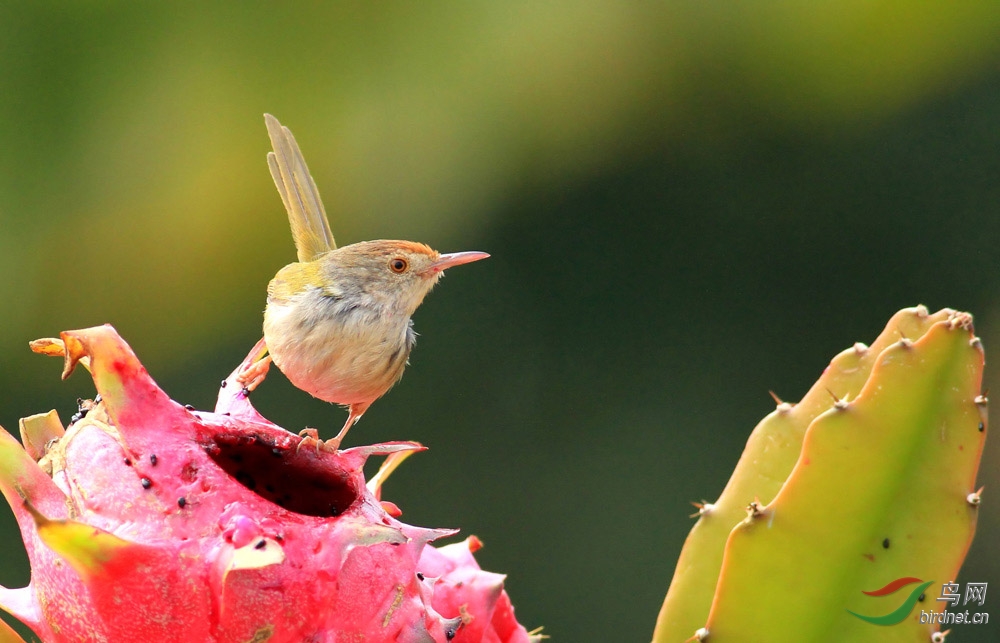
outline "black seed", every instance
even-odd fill
[[[83,414],[80,412],[78,412],[71,416],[70,424],[76,423],[77,422],[83,418]]]
[[[279,458],[282,457],[282,451],[278,448],[276,447],[271,450],[272,455]]]
[[[227,381],[225,380],[224,379],[221,383],[220,388],[225,388],[227,385]]]
[[[923,593],[919,596],[918,601],[923,602],[925,599],[927,594]]]
[[[131,466],[132,464],[131,460],[127,457],[126,456],[123,460],[124,464],[127,466]]]
[[[246,387],[241,388],[241,392],[244,397],[248,397],[250,393],[250,390]]]
[[[178,499],[177,503],[180,508],[184,508],[186,506],[187,502],[185,497],[182,497]]]
[[[418,580],[423,581],[425,578],[423,574],[419,572],[417,572],[416,575],[418,579]]]
[[[256,543],[255,548],[256,549],[262,549],[266,547],[266,540],[262,539]]]
[[[978,428],[979,432],[984,432],[985,428],[985,426],[983,422],[981,422],[978,424]]]
[[[150,457],[150,461],[152,466],[156,466],[158,462],[158,458],[155,454],[151,454]]]
[[[225,416],[229,416],[231,415],[230,412],[226,412],[222,414]]]
[[[457,633],[456,628],[452,627],[448,627],[450,628],[447,628],[445,633],[446,635],[446,639],[450,641],[450,640],[454,639]]]
[[[331,505],[330,508],[330,515],[334,517],[335,517],[339,514],[339,510],[337,506],[335,505]]]
[[[882,544],[883,548],[888,549],[890,546],[890,542],[889,538],[885,538],[882,542]]]
[[[100,394],[96,394],[93,400],[94,404],[97,404],[101,402],[102,400],[102,398]]]
[[[189,404],[185,404],[184,407],[186,410],[193,411],[195,410],[195,407],[193,405]]]
[[[141,484],[144,489],[149,489],[152,485],[152,481],[146,477],[142,477],[140,481]]]

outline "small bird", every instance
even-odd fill
[[[268,286],[262,338],[254,348],[250,364],[238,378],[247,390],[254,390],[266,376],[271,360],[295,386],[322,400],[347,406],[350,414],[337,436],[321,445],[327,450],[336,450],[346,434],[375,400],[381,397],[401,378],[416,337],[411,316],[447,268],[488,258],[485,252],[463,252],[442,254],[419,242],[392,240],[365,241],[337,248],[320,196],[292,133],[268,113],[264,117],[273,148],[266,160],[287,212],[299,260],[280,269]],[[308,429],[302,433],[316,440],[316,431]]]

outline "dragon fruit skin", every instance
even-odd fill
[[[15,513],[32,567],[30,585],[20,589],[0,588],[0,606],[27,624],[45,642],[183,641],[188,642],[461,642],[521,643],[539,640],[516,622],[501,576],[480,570],[471,553],[480,545],[475,538],[436,549],[427,543],[456,532],[412,527],[397,521],[395,505],[379,501],[381,481],[404,456],[423,447],[407,441],[331,452],[319,451],[257,414],[232,376],[223,384],[215,413],[199,412],[168,399],[111,326],[104,326],[61,334],[62,340],[44,340],[32,346],[39,352],[65,355],[64,378],[80,363],[90,369],[100,398],[64,432],[54,412],[22,420],[23,447],[5,431],[0,431],[0,487]],[[362,468],[371,455],[389,455],[377,478],[366,484]]]

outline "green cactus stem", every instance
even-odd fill
[[[920,612],[940,611],[943,604],[936,601],[942,583],[954,581],[973,537],[980,498],[975,482],[986,434],[986,400],[980,392],[984,359],[980,341],[974,336],[971,315],[952,312],[947,320],[935,322],[919,340],[904,338],[883,349],[857,398],[840,398],[809,425],[796,465],[772,502],[750,502],[748,515],[729,535],[710,613],[695,638],[713,641],[827,641],[878,642],[943,640],[938,625],[921,621]],[[909,585],[909,596],[892,591],[896,586]]]
[[[775,499],[733,530],[727,543],[718,587],[706,627],[713,641],[785,640],[882,642],[930,640],[938,626],[920,621],[918,609],[892,627],[880,627],[855,616],[859,614],[887,613],[898,606],[899,598],[883,600],[863,594],[909,576],[937,586],[955,579],[974,534],[979,503],[970,501],[985,440],[986,401],[980,394],[984,357],[969,314],[956,313],[947,321],[935,323],[918,341],[903,339],[883,351],[860,395],[819,416],[808,429],[798,463]],[[927,590],[924,611],[939,611],[938,591]]]
[[[853,399],[858,395],[868,378],[875,361],[884,349],[904,338],[918,339],[935,323],[947,320],[954,311],[946,309],[930,315],[924,305],[901,310],[890,319],[883,331],[869,347],[859,343],[837,355],[802,399],[796,405],[779,401],[776,410],[763,419],[753,431],[729,481],[717,501],[698,505],[700,517],[686,540],[657,622],[653,638],[654,643],[682,643],[706,622],[716,589],[726,541],[733,528],[745,518],[747,505],[755,499],[768,504],[779,491],[799,457],[805,430],[816,417],[832,408],[837,399]]]

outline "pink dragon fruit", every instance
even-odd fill
[[[24,448],[5,431],[0,431],[0,486],[16,515],[33,571],[27,588],[0,590],[0,606],[24,622],[45,642],[118,642],[447,642],[525,643],[541,639],[517,623],[500,575],[481,571],[471,554],[480,546],[475,537],[436,549],[427,544],[455,531],[418,528],[398,522],[398,508],[380,500],[380,485],[404,457],[424,447],[412,442],[388,443],[330,453],[301,445],[301,438],[267,421],[254,410],[232,374],[223,385],[214,414],[176,404],[152,380],[127,345],[110,326],[63,333],[62,339],[33,342],[35,351],[65,356],[64,378],[80,363],[91,371],[99,396],[85,405],[65,432],[54,411],[20,421]],[[361,467],[373,455],[389,456],[378,473],[366,484]]]

